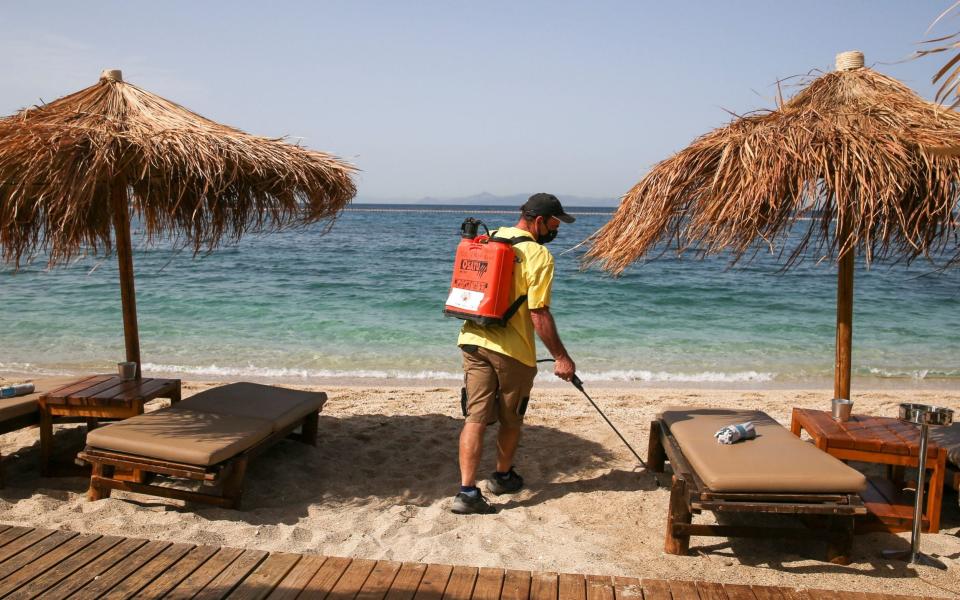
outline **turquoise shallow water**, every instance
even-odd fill
[[[329,377],[427,379],[459,378],[459,361],[455,341],[459,322],[442,316],[459,224],[466,215],[476,214],[493,226],[514,223],[513,214],[483,214],[461,207],[382,212],[360,205],[342,215],[326,236],[319,228],[248,237],[236,244],[196,258],[161,243],[147,249],[134,235],[142,355],[147,372],[179,373],[186,378],[247,378],[314,381]],[[750,264],[729,269],[727,256],[702,260],[665,257],[632,267],[621,279],[578,268],[579,252],[569,249],[609,219],[610,211],[580,215],[551,246],[558,264],[553,309],[562,336],[586,381],[791,384],[832,378],[836,282],[835,267],[810,261],[782,274],[775,259],[762,255]],[[0,270],[0,372],[84,372],[108,369],[124,356],[116,260],[86,256],[68,266],[45,270],[42,258],[17,273]],[[856,273],[854,351],[854,374],[863,379],[960,384],[960,270],[933,273],[926,263],[910,267],[877,265]]]

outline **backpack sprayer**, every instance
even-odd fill
[[[649,469],[648,465],[644,461],[598,406],[586,392],[584,389],[582,381],[575,373],[570,381],[574,387],[580,391],[622,441],[643,467]],[[536,362],[544,362],[555,362],[555,359],[541,359]]]

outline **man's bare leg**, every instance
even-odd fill
[[[522,428],[518,427],[507,427],[500,423],[497,441],[498,452],[497,456],[496,471],[503,473],[507,472],[513,464],[513,460],[520,440]]]
[[[484,423],[465,422],[461,433],[459,443],[459,463],[461,474],[461,486],[475,486],[477,469],[482,455],[483,437],[486,427]]]

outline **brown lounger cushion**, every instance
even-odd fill
[[[231,458],[254,445],[271,434],[273,426],[270,420],[228,415],[177,408],[173,409],[163,409],[107,425],[92,431],[87,435],[87,445],[99,449],[110,450],[152,458],[201,466],[210,466]]]
[[[326,400],[326,394],[322,392],[311,392],[245,382],[240,382],[203,390],[175,405],[175,409],[188,409],[244,417],[265,419],[273,422],[275,431],[282,429],[310,414],[321,409]]]
[[[33,382],[35,386],[35,391],[27,395],[0,399],[0,423],[8,420],[39,411],[37,400],[41,395],[76,380],[75,377],[58,377],[41,379]]]
[[[720,492],[815,493],[858,493],[866,487],[865,476],[812,445],[801,440],[761,411],[678,407],[665,410],[662,416],[689,463],[710,490]],[[715,432],[725,426],[752,420],[757,432],[757,438],[728,445],[719,444],[714,437]]]

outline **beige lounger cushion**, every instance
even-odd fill
[[[173,406],[177,409],[187,409],[246,417],[265,419],[273,422],[275,431],[285,428],[309,414],[321,409],[326,399],[326,394],[322,392],[310,392],[245,382],[240,382],[212,388],[198,393]]]
[[[815,493],[858,493],[866,487],[865,476],[812,445],[801,440],[761,411],[677,407],[665,410],[662,416],[689,463],[710,490],[720,492]],[[757,438],[728,445],[719,444],[714,437],[715,432],[725,426],[752,420],[758,434]]]
[[[34,412],[38,412],[38,406],[37,402],[40,396],[47,392],[60,387],[78,379],[75,376],[71,377],[60,377],[43,379],[35,382],[35,389],[34,393],[22,396],[0,399],[0,423],[12,419]]]
[[[87,434],[87,445],[99,449],[110,450],[163,460],[202,466],[213,465],[235,456],[271,434],[273,427],[269,420],[182,409],[158,410],[95,429]]]
[[[936,442],[940,447],[945,448],[947,452],[948,460],[960,468],[960,421],[950,426],[946,427],[929,427],[929,431],[930,439]]]

